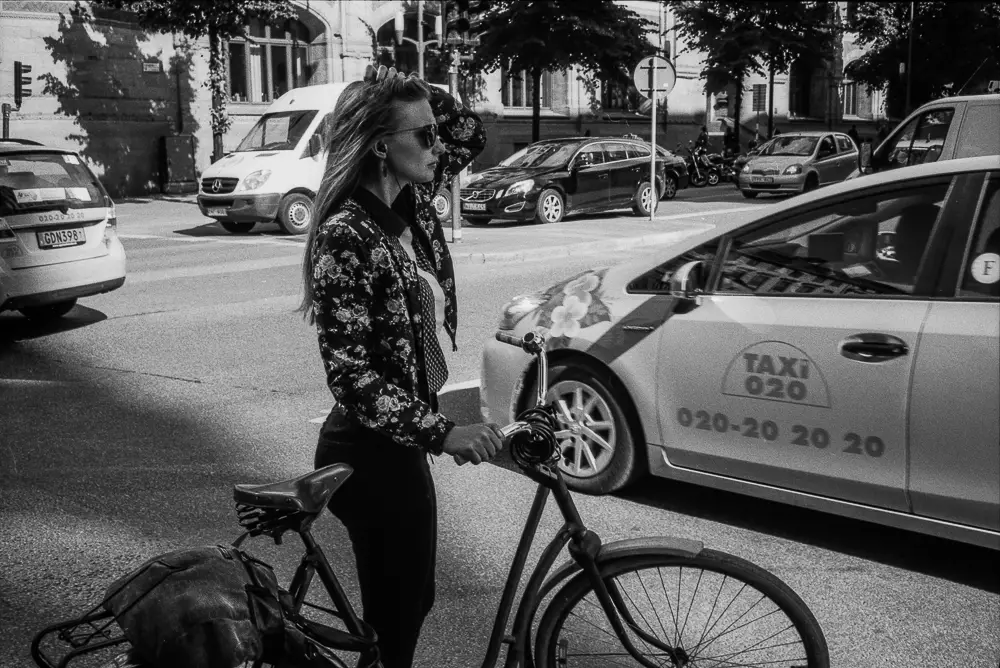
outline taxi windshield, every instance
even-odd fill
[[[567,164],[578,146],[570,144],[546,143],[530,145],[516,152],[499,163],[500,166],[521,168],[526,167],[534,168],[543,167],[559,167]]]
[[[21,154],[16,153],[0,156],[0,215],[15,215],[30,211],[40,211],[107,207],[104,190],[91,172],[75,154],[28,152]]]
[[[760,150],[760,155],[777,156],[809,156],[814,152],[818,139],[817,137],[795,136],[781,136],[773,139]]]
[[[300,110],[266,114],[260,118],[253,128],[238,146],[235,152],[242,152],[272,150],[291,150],[295,148],[317,114],[317,110]]]

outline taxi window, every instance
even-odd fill
[[[962,283],[959,292],[960,297],[984,297],[1000,298],[1000,178],[993,178],[989,183],[974,233],[972,242],[963,273]]]
[[[939,158],[954,115],[954,108],[931,110],[911,120],[893,140],[891,145],[886,147],[885,154],[887,162],[883,167],[887,169],[930,162],[934,162]]]
[[[627,146],[629,158],[643,158],[641,157],[650,158],[650,153],[649,148],[638,144],[628,144]]]
[[[710,267],[716,256],[718,249],[718,239],[706,243],[699,247],[683,253],[655,266],[634,279],[628,285],[626,290],[630,293],[641,293],[664,294],[669,293],[670,287],[670,280],[674,272],[685,263],[696,260],[700,260]]]
[[[605,162],[604,152],[599,144],[595,144],[586,147],[580,152],[576,160],[576,166],[584,166],[588,165],[601,164]]]
[[[928,185],[869,195],[828,205],[736,237],[722,270],[719,292],[783,295],[904,295],[913,293],[920,264],[947,193],[948,181],[938,181]]]
[[[604,146],[607,161],[610,162],[628,159],[628,154],[625,145],[621,143],[606,143]]]
[[[104,196],[105,192],[95,177],[78,156],[70,154],[32,152],[7,154],[0,158],[0,215],[15,215],[22,212],[75,208],[98,208],[108,206]]]

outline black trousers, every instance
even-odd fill
[[[437,529],[436,496],[426,454],[423,450],[401,446],[377,433],[348,424],[334,414],[327,421],[320,436],[315,457],[316,468],[340,462],[349,463],[355,472],[332,497],[329,508],[347,529],[355,556],[363,607],[362,618],[375,629],[384,668],[410,668],[423,622],[434,602]]]

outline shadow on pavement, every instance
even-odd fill
[[[648,477],[618,496],[636,503],[790,540],[951,581],[995,593],[1000,593],[1000,574],[996,566],[996,554],[987,549],[820,512],[680,482]],[[441,411],[461,425],[480,421],[478,387],[449,392],[441,397]],[[520,473],[519,469],[506,451],[492,462],[500,467]]]
[[[57,320],[50,322],[40,322],[29,319],[16,312],[5,312],[0,315],[0,347],[6,344],[38,338],[81,328],[106,320],[107,316],[102,312],[77,304],[68,314]]]
[[[226,230],[216,221],[205,218],[207,222],[190,228],[172,230],[172,233],[192,237],[209,237],[244,238],[263,237],[305,241],[305,235],[294,236],[285,234],[275,223],[257,223],[248,233],[233,233]]]

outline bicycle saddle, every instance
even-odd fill
[[[332,495],[353,472],[353,468],[344,462],[327,466],[286,481],[258,485],[238,484],[234,486],[234,498],[237,503],[253,507],[281,509],[317,514],[325,507]]]

